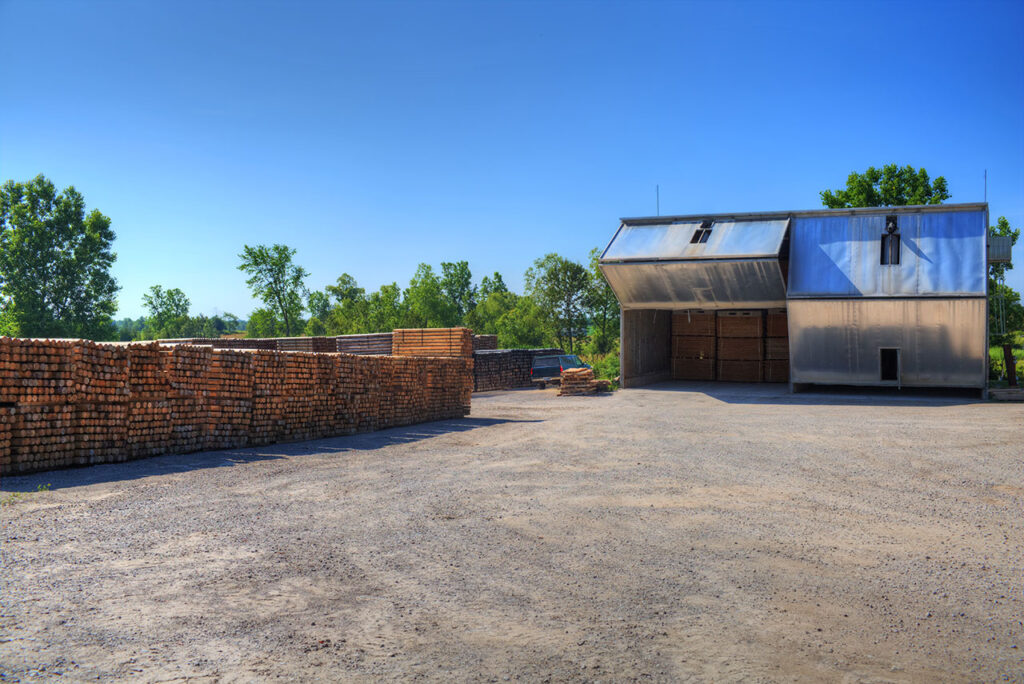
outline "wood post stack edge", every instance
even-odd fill
[[[111,345],[79,340],[35,340],[0,338],[0,474],[22,473],[79,465],[116,462],[162,454],[241,447],[340,435],[468,415],[473,384],[471,356],[433,357],[362,356],[353,354],[215,349],[209,346],[144,344]]]

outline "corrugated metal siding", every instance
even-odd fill
[[[683,309],[762,308],[785,306],[786,289],[778,259],[732,260],[698,260],[678,262],[659,262],[602,264],[601,269],[624,309],[637,308]]]
[[[901,299],[791,300],[788,306],[790,338],[791,379],[795,383],[881,385],[880,364],[880,348],[899,348],[901,352],[901,385],[920,387],[962,387],[983,388],[986,384],[986,300],[981,298],[911,298]]]
[[[880,241],[885,229],[885,210],[876,215],[807,217],[794,219],[791,234],[789,288],[789,297],[873,297],[896,296],[986,295],[986,220],[984,212],[956,212],[900,215],[901,257],[899,265],[885,266],[880,264]]]

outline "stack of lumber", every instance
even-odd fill
[[[764,377],[764,318],[761,310],[745,310],[741,311],[719,311],[717,317],[717,376],[719,380],[738,382],[762,382]]]
[[[393,331],[392,346],[392,354],[396,356],[424,356],[447,357],[462,357],[471,358],[473,354],[472,332],[466,328],[438,328],[436,329],[398,329]]]
[[[498,350],[498,335],[473,335],[473,348],[474,352],[484,350]]]
[[[0,473],[4,473],[11,472],[12,461],[10,451],[15,418],[14,412],[15,408],[8,406],[0,406]]]
[[[347,335],[335,337],[335,351],[348,354],[367,355],[390,355],[392,351],[392,333],[377,333],[373,334]]]
[[[253,354],[244,351],[220,349],[214,351],[204,384],[203,391],[206,410],[205,423],[205,449],[226,449],[243,447],[248,444],[248,440],[253,391]]]
[[[307,337],[298,337],[276,338],[276,348],[281,351],[328,352],[335,352],[337,349],[335,338],[331,337],[317,336],[309,336]]]
[[[562,371],[561,376],[561,381],[558,396],[571,396],[597,394],[598,389],[597,382],[595,381],[592,369],[586,368],[575,368]]]
[[[164,371],[167,376],[170,389],[172,451],[184,453],[203,449],[205,445],[206,416],[204,402],[204,390],[212,359],[213,351],[209,346],[177,345],[165,352]]]
[[[126,461],[129,457],[129,452],[125,447],[128,441],[128,402],[114,402],[75,403],[73,415],[73,429],[75,440],[75,449],[74,464],[79,465]]]
[[[0,337],[0,403],[51,403],[69,400],[74,391],[73,354],[74,341],[63,340],[21,339]]]
[[[6,380],[0,387],[0,474],[41,470],[165,454],[307,439],[465,416],[470,410],[472,359],[461,357],[403,357],[252,350],[220,350],[209,346],[148,344],[100,345],[85,341],[17,340],[0,338],[0,368]]]
[[[65,403],[26,403],[15,407],[10,452],[12,471],[19,472],[52,469],[73,465],[75,456],[74,405]]]
[[[715,380],[716,340],[716,312],[701,310],[674,311],[672,319],[671,363],[673,380]]]
[[[127,347],[99,344],[86,340],[76,342],[72,349],[71,364],[73,369],[74,385],[74,401],[79,402],[126,402],[129,396],[128,373],[129,356]]]
[[[769,309],[766,316],[765,359],[765,382],[788,382],[790,369],[789,352],[788,323],[786,309]]]
[[[521,387],[528,387],[532,385],[530,371],[535,357],[541,355],[564,355],[563,350],[555,348],[536,349],[488,350],[475,351],[473,357],[474,391],[487,391],[504,390]]]
[[[283,440],[286,429],[284,413],[285,405],[280,386],[286,372],[287,363],[285,354],[274,351],[259,350],[252,353],[252,372],[253,376],[249,438],[249,445],[266,445]]]

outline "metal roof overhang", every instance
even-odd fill
[[[622,224],[600,258],[600,267],[624,309],[673,309],[696,308],[716,309],[767,308],[785,305],[786,289],[779,254],[789,223],[788,216],[771,220],[731,221],[723,220],[713,222],[705,242],[692,241],[702,228],[702,221],[667,221],[638,225]]]

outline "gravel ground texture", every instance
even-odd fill
[[[325,680],[566,681],[1021,681],[1024,669],[1024,406],[950,397],[876,394],[788,394],[785,387],[671,383],[595,397],[557,397],[552,389],[474,394],[471,417],[365,435],[259,448],[167,457],[3,479],[0,681],[72,680],[205,681]]]

